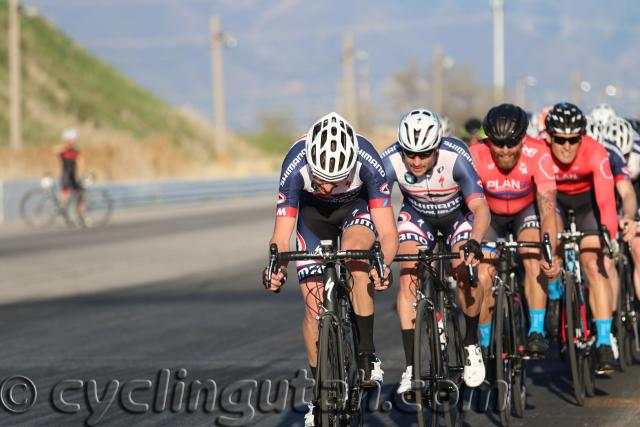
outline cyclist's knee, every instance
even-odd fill
[[[593,278],[597,278],[598,276],[602,276],[607,275],[603,268],[605,264],[601,264],[596,256],[590,256],[584,258],[582,262],[585,273],[589,279],[590,277],[593,282]]]

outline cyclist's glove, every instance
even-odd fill
[[[474,239],[470,239],[460,248],[467,253],[473,253],[476,259],[481,260],[483,259],[483,253],[480,244]]]
[[[383,269],[386,273],[386,278],[385,276],[384,280],[388,280],[389,283],[388,287],[391,287],[393,283],[393,275],[391,270],[390,267],[385,264],[383,264]],[[371,265],[369,272],[369,277],[372,282],[373,282],[373,276],[372,274],[375,269],[375,265]]]
[[[266,289],[270,289],[271,285],[271,277],[267,277],[267,273],[270,266],[266,266],[263,271],[262,274],[262,281],[263,285]],[[271,274],[275,274],[281,271],[284,275],[280,285],[280,288],[276,291],[274,292],[280,292],[282,286],[286,283],[287,279],[287,269],[285,268],[279,267]]]

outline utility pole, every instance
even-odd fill
[[[570,99],[572,103],[578,106],[581,102],[581,76],[579,70],[574,70],[571,77],[571,95]]]
[[[223,159],[228,158],[226,139],[225,118],[224,92],[222,46],[224,35],[221,31],[220,26],[220,18],[217,14],[210,17],[210,30],[212,42],[211,46],[212,66],[213,96],[216,141],[215,144],[215,151],[218,158]]]
[[[433,50],[432,69],[431,74],[432,104],[431,108],[440,116],[444,115],[443,108],[444,77],[443,54],[443,50],[440,45],[436,45]]]
[[[370,96],[369,73],[369,66],[368,62],[362,62],[359,67],[359,94],[360,104],[359,109],[360,117],[359,124],[363,131],[369,131],[372,123],[370,116]]]
[[[504,0],[492,0],[491,3],[493,10],[493,29],[494,71],[494,104],[500,104],[504,102],[504,81],[505,77],[504,52]]]
[[[358,126],[358,117],[356,95],[355,68],[355,52],[353,46],[353,36],[349,33],[344,33],[342,43],[343,87],[344,93],[342,99],[344,99],[346,109],[345,114],[347,119],[356,130]]]
[[[9,84],[10,108],[10,145],[15,150],[22,149],[21,102],[21,65],[20,30],[20,21],[18,0],[10,0],[9,3]]]

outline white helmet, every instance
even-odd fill
[[[617,116],[615,110],[608,104],[598,104],[590,113],[594,120],[602,125],[604,125],[612,119]]]
[[[415,109],[403,116],[399,124],[397,133],[398,141],[403,148],[409,151],[416,152],[421,152],[430,150],[438,147],[441,141],[443,134],[442,124],[436,113],[425,109]]]
[[[309,130],[306,136],[305,143],[307,161],[313,175],[327,182],[338,182],[344,180],[355,167],[358,155],[358,143],[356,135],[351,126],[345,119],[335,112],[331,112],[317,121]]]
[[[603,134],[605,139],[614,143],[621,151],[625,155],[631,153],[634,141],[635,133],[630,123],[626,120],[620,117],[615,117],[605,125]]]
[[[442,128],[443,136],[448,137],[452,136],[454,131],[454,129],[452,121],[446,116],[442,115],[440,118],[441,124],[442,124]]]
[[[526,132],[530,137],[537,138],[538,138],[540,133],[539,128],[538,130],[538,125],[540,114],[539,112],[534,112],[530,114],[528,126]]]
[[[590,115],[586,115],[586,124],[585,131],[587,135],[599,142],[602,143],[604,138],[603,135],[603,126]]]
[[[62,141],[66,142],[69,141],[73,141],[77,140],[78,136],[78,131],[74,128],[68,128],[63,131],[61,137]]]

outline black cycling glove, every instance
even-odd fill
[[[465,250],[465,255],[469,253],[473,253],[476,259],[481,260],[483,259],[483,253],[480,244],[474,239],[469,239],[461,248],[464,252]]]

